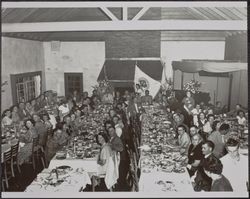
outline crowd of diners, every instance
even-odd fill
[[[127,90],[122,94],[118,91],[113,91],[107,88],[101,86],[97,89],[94,89],[90,95],[87,91],[81,93],[74,91],[71,96],[63,97],[58,97],[56,93],[52,91],[46,91],[36,98],[26,102],[21,102],[4,111],[2,115],[2,132],[7,133],[9,128],[14,128],[15,136],[22,144],[19,153],[19,164],[22,165],[29,161],[32,151],[32,139],[39,136],[39,144],[45,152],[47,163],[48,164],[58,150],[67,145],[70,140],[81,125],[81,120],[86,117],[101,104],[105,104],[110,105],[110,109],[106,114],[103,123],[104,130],[99,132],[96,136],[96,141],[100,146],[100,152],[97,162],[102,169],[104,175],[106,171],[108,158],[117,153],[120,153],[119,176],[118,184],[122,187],[127,183],[126,179],[129,169],[129,164],[128,149],[133,147],[131,136],[131,126],[135,121],[140,127],[141,115],[145,112],[143,105],[152,105],[155,103],[160,104],[163,111],[171,116],[171,124],[176,132],[176,142],[180,148],[180,152],[188,156],[188,160],[187,169],[194,187],[194,191],[243,191],[247,189],[247,182],[248,170],[244,170],[248,165],[248,157],[240,154],[239,151],[240,144],[239,139],[239,133],[234,131],[226,121],[222,119],[225,115],[228,117],[234,118],[237,124],[245,128],[248,124],[248,112],[238,103],[235,108],[229,112],[221,107],[221,103],[216,103],[216,106],[211,107],[203,103],[197,104],[189,91],[187,91],[186,96],[182,101],[180,106],[176,107],[177,99],[173,96],[168,96],[164,91],[160,91],[154,99],[146,89],[145,93],[139,92],[130,92]]]

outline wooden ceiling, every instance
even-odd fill
[[[109,17],[99,8],[6,8],[2,9],[2,23],[18,23],[41,22],[59,22],[82,21],[110,21]],[[163,8],[157,7],[153,7],[148,9],[144,15],[139,20],[216,20],[247,20],[247,7],[167,7]],[[65,41],[105,41],[105,34],[109,34],[109,32],[38,32],[28,33],[22,32],[20,33],[2,33],[2,36],[4,36],[43,41],[50,41],[54,40]],[[188,30],[184,31],[161,31],[161,39],[163,40],[225,40],[225,37],[232,34],[241,33],[247,31],[191,31]],[[128,20],[132,19],[143,7],[128,8]],[[122,19],[122,8],[118,7],[113,7],[108,9],[119,19]]]

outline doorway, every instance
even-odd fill
[[[77,91],[80,95],[83,91],[83,74],[81,73],[64,73],[65,90],[65,96],[67,97],[72,95],[74,90],[78,90]]]

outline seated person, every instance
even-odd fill
[[[197,123],[193,123],[201,130],[203,130],[203,126],[205,125],[207,121],[205,117],[205,113],[204,112],[200,112],[198,115],[197,119]]]
[[[214,147],[214,143],[212,141],[208,140],[202,143],[202,153],[204,156],[203,160],[202,158],[200,164],[195,174],[192,176],[191,181],[195,182],[194,183],[194,190],[197,191],[209,191],[211,190],[212,180],[209,176],[208,177],[204,171],[204,167],[207,163],[205,162],[210,161],[208,160],[212,158],[216,158],[213,154]]]
[[[151,105],[153,102],[153,98],[150,94],[149,96],[149,90],[145,90],[145,96],[142,96],[141,99],[142,104]]]
[[[204,157],[204,155],[202,153],[202,142],[203,140],[200,134],[197,133],[192,136],[192,143],[189,147],[188,152],[188,162],[187,169],[189,173],[190,177],[191,175],[192,177],[197,170],[199,166],[201,161]]]
[[[215,146],[213,153],[217,158],[220,158],[226,154],[225,144],[221,134],[219,130],[221,125],[220,121],[214,121],[212,127],[213,131],[212,132],[208,137],[207,139],[213,142]]]
[[[247,108],[246,111],[240,104],[236,104],[235,109],[232,110],[227,113],[228,116],[232,117],[236,117],[237,116],[237,112],[241,110],[245,112],[247,112]]]
[[[220,160],[216,158],[209,158],[207,162],[206,160],[206,163],[203,168],[206,175],[212,179],[211,191],[224,191],[222,192],[229,191],[233,191],[232,187],[229,181],[225,176],[221,174],[223,169],[223,166]]]
[[[226,149],[228,153],[220,159],[223,165],[223,169],[222,173],[230,182],[232,186],[234,192],[247,192],[249,188],[247,185],[249,180],[248,179],[249,174],[248,161],[248,156],[243,155],[239,153],[239,150],[240,144],[237,140],[230,138],[229,138],[226,143]]]
[[[203,127],[203,133],[204,131],[206,135],[206,139],[208,137],[213,130],[212,127],[215,117],[214,119],[214,115],[210,114],[208,115],[207,116],[207,121]]]
[[[19,105],[18,113],[20,120],[25,120],[29,118],[30,118],[30,114],[28,112],[25,108],[25,104],[22,102],[20,102]]]
[[[51,137],[49,137],[46,147],[46,150],[47,160],[50,161],[56,153],[58,151],[64,146],[67,145],[68,140],[68,136],[61,128],[57,128],[53,130],[53,133]]]
[[[38,137],[38,134],[34,126],[34,121],[30,119],[29,119],[25,121],[26,132],[24,129],[20,132],[20,134],[19,141],[24,144],[22,148],[21,146],[19,153],[18,154],[19,164],[21,165],[24,163],[29,162],[29,160],[32,155],[32,151],[33,139]]]
[[[230,136],[230,125],[225,123],[222,123],[219,128],[219,132],[221,133],[222,137],[222,142],[225,143],[226,143]]]
[[[179,149],[180,147],[180,153],[182,154],[186,154],[187,156],[188,152],[189,146],[191,143],[190,138],[187,132],[186,133],[186,129],[185,126],[181,125],[179,125],[177,129],[178,137],[178,142],[177,140],[178,146]]]
[[[183,115],[179,113],[175,113],[174,115],[173,113],[173,127],[175,131],[177,131],[177,127],[180,125],[186,126],[185,127],[185,128],[187,131],[187,133],[189,133],[189,129],[187,125],[183,123],[184,119],[184,116]]]
[[[6,126],[10,126],[13,122],[11,118],[11,111],[8,109],[4,111],[2,121],[2,127],[4,128]]]
[[[218,101],[217,100],[216,105],[214,108],[214,113],[215,115],[219,115],[223,113],[223,109],[222,105],[220,101]]]
[[[18,124],[20,120],[20,118],[18,112],[18,108],[15,104],[12,108],[11,118],[14,124]]]
[[[63,99],[60,106],[58,107],[60,120],[62,122],[63,121],[63,117],[67,115],[67,113],[68,115],[70,111],[69,106],[66,100],[67,99]]]
[[[246,122],[245,112],[243,110],[239,110],[237,113],[236,119],[237,117],[238,123],[239,125],[243,125],[246,126],[247,120]]]
[[[44,148],[46,144],[48,131],[47,130],[46,126],[42,120],[41,119],[39,115],[35,114],[33,114],[33,119],[35,122],[35,127],[37,134],[38,132],[39,138],[39,145],[43,147]]]

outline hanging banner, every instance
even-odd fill
[[[139,83],[140,88],[142,91],[142,93],[145,93],[145,90],[149,90],[149,94],[154,98],[158,92],[160,88],[161,84],[160,82],[153,79],[141,70],[140,69],[136,64],[135,66],[135,74],[134,78],[135,90],[136,92],[136,88],[138,85]]]

